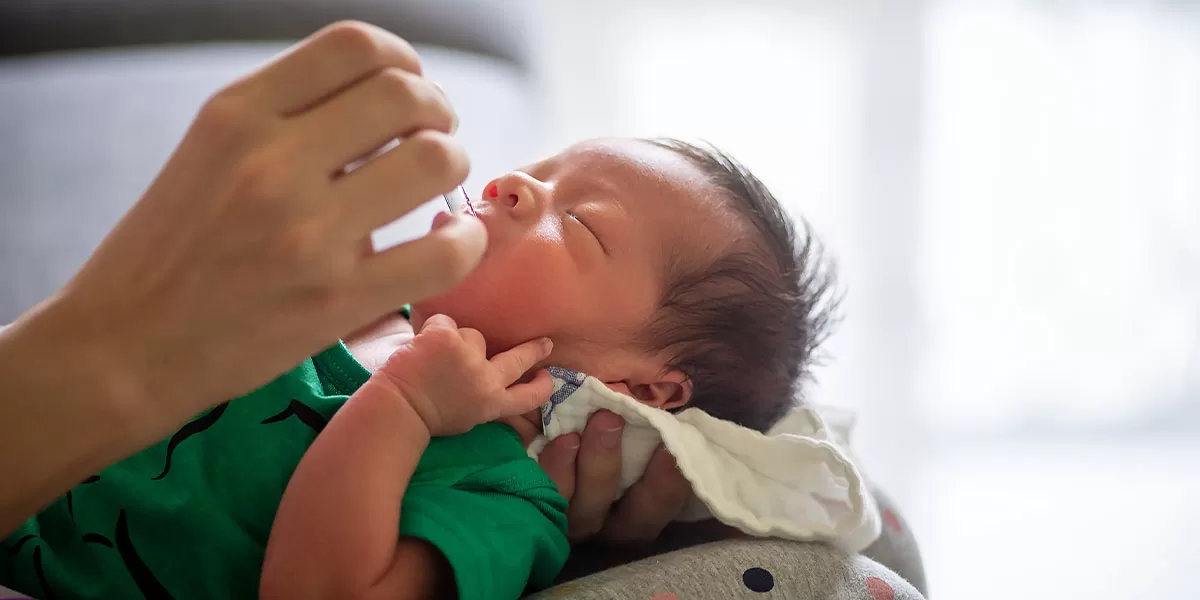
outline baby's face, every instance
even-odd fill
[[[662,369],[661,357],[648,357],[633,344],[636,335],[651,322],[662,298],[667,260],[702,260],[727,245],[734,234],[713,187],[701,172],[677,154],[640,140],[612,139],[581,143],[559,154],[504,175],[490,182],[473,206],[489,232],[488,248],[480,266],[451,292],[414,304],[414,325],[419,327],[424,317],[438,313],[450,315],[461,326],[479,329],[488,341],[490,354],[543,335],[555,341],[554,354],[544,363],[578,369],[608,381],[621,381],[646,370]]]

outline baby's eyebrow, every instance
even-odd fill
[[[613,204],[619,207],[622,207],[622,190],[611,181],[611,178],[606,177],[602,174],[590,169],[585,169],[581,178],[585,188],[589,191],[598,191],[600,196],[609,204]]]

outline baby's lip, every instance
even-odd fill
[[[494,219],[497,215],[489,210],[488,205],[476,204],[473,208],[473,214],[463,213],[480,220],[488,230],[489,234],[493,233]]]
[[[452,221],[453,217],[451,213],[447,211],[439,211],[434,217],[431,224],[431,231],[435,230],[448,224]]]

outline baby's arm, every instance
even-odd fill
[[[464,433],[477,424],[528,411],[547,399],[553,387],[544,371],[528,383],[513,383],[551,351],[547,340],[528,342],[488,359],[483,338],[476,330],[461,329],[449,318],[435,314],[410,344],[394,353],[386,365],[346,401],[302,458],[286,489],[270,535],[259,591],[263,598],[441,598],[455,595],[455,583],[448,563],[439,551],[423,540],[398,536],[402,503],[410,479],[431,437]]]
[[[431,436],[426,426],[411,405],[384,378],[372,377],[334,416],[304,456],[289,483],[272,527],[259,590],[262,598],[439,598],[453,595],[453,582],[446,560],[429,544],[415,538],[400,538],[398,532],[401,502],[410,478]]]

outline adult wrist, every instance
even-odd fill
[[[156,441],[174,425],[153,414],[149,401],[139,392],[132,373],[123,373],[113,366],[120,349],[107,348],[73,330],[70,323],[61,320],[51,302],[39,306],[0,333],[0,439],[4,448],[0,455],[0,473],[5,473],[4,489],[0,490],[0,536],[87,477]]]
[[[14,376],[28,387],[47,390],[38,401],[63,404],[64,410],[82,411],[121,445],[136,444],[141,448],[165,436],[202,408],[192,409],[178,398],[155,398],[148,388],[149,375],[139,361],[140,349],[129,346],[135,342],[114,337],[110,329],[95,324],[99,317],[86,315],[66,298],[57,296],[42,304],[14,324],[16,350],[11,357],[20,368]]]

